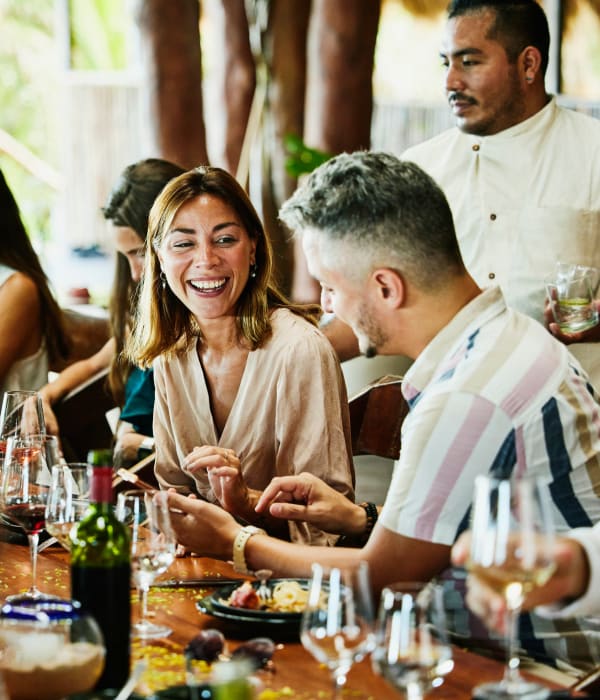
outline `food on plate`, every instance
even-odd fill
[[[261,602],[255,589],[249,581],[245,581],[242,585],[236,588],[229,597],[228,602],[232,607],[257,610],[261,607]]]
[[[289,613],[301,613],[306,606],[308,598],[308,590],[295,580],[283,580],[277,582],[273,585],[270,598],[262,601],[251,582],[246,581],[240,586],[233,590],[228,599],[224,602],[232,607],[255,610],[263,610],[268,612]]]

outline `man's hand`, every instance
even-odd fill
[[[366,527],[366,515],[364,509],[354,503],[311,473],[302,473],[298,475],[274,478],[263,492],[256,505],[257,513],[267,512],[274,517],[289,520],[307,522],[326,532],[353,536],[362,534]]]
[[[561,331],[559,325],[555,322],[550,303],[547,298],[544,310],[544,322],[551,334],[558,340],[566,345],[585,342],[600,342],[600,324],[583,331],[568,333]],[[600,300],[594,300],[594,304],[597,311],[600,315]]]
[[[556,568],[552,576],[544,586],[535,589],[527,595],[522,608],[528,610],[540,605],[546,605],[580,597],[587,588],[589,576],[589,568],[586,555],[580,543],[565,537],[556,539],[554,550],[554,560]],[[507,607],[504,597],[493,590],[472,573],[467,576],[467,604],[489,627],[503,633],[506,632],[505,624]],[[466,566],[471,544],[471,532],[464,532],[452,548],[452,564],[459,566]]]
[[[168,502],[172,525],[179,544],[198,555],[212,557],[228,561],[232,556],[233,542],[240,527],[231,515],[221,508],[202,500],[178,494],[174,489],[168,489]]]

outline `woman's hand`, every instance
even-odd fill
[[[42,388],[39,392],[42,402],[42,406],[47,434],[58,436],[59,434],[59,428],[57,419],[52,409],[50,398]]]
[[[236,453],[232,449],[206,445],[201,447],[197,447],[186,456],[182,464],[183,470],[193,475],[200,470],[206,470],[211,488],[220,505],[227,511],[246,520],[255,519],[254,505],[259,496],[248,488],[241,473],[241,463]]]

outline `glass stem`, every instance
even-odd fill
[[[37,588],[37,555],[39,538],[39,534],[28,534],[29,549],[31,566],[31,583],[30,594],[36,594],[39,592]]]
[[[346,681],[346,672],[341,669],[337,669],[333,674],[333,700],[342,700],[342,690],[345,685]]]
[[[141,623],[146,623],[147,619],[147,599],[149,587],[147,586],[142,586],[139,590],[139,614]]]
[[[506,637],[506,663],[503,680],[504,685],[510,685],[519,683],[521,679],[519,671],[520,660],[518,653],[518,640],[517,629],[520,607],[512,607],[508,604],[505,615]]]
[[[420,683],[408,683],[406,687],[406,696],[407,700],[423,700],[423,694],[422,689]]]

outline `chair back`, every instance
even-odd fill
[[[349,400],[353,455],[373,455],[397,460],[400,453],[402,423],[408,412],[408,407],[401,391],[402,377],[395,375],[386,375],[371,382]]]

